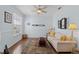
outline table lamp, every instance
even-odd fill
[[[72,30],[72,32],[71,36],[73,37],[73,31],[76,30],[77,29],[77,25],[75,23],[71,23],[70,25],[69,23],[69,29]]]

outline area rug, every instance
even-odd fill
[[[40,47],[39,44],[39,39],[28,39],[26,44],[25,44],[22,46],[23,48],[21,53],[24,54],[55,54],[56,53],[48,43],[47,42],[45,47]]]

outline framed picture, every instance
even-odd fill
[[[67,29],[67,18],[63,18],[60,20],[58,20],[58,28],[63,29]]]
[[[61,25],[62,29],[67,29],[67,18],[62,18],[61,21],[62,27]]]
[[[4,12],[4,22],[7,23],[12,23],[12,14],[8,12]]]

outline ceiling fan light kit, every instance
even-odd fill
[[[43,12],[41,10],[37,10],[37,14],[41,14]]]

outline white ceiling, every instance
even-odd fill
[[[27,16],[28,15],[36,15],[35,11],[34,13],[35,8],[34,5],[20,5],[16,7],[23,13],[23,14]],[[49,16],[53,16],[58,9],[59,6],[57,5],[44,5],[47,6],[46,11],[47,9],[47,14],[46,12],[45,17],[46,15]]]

